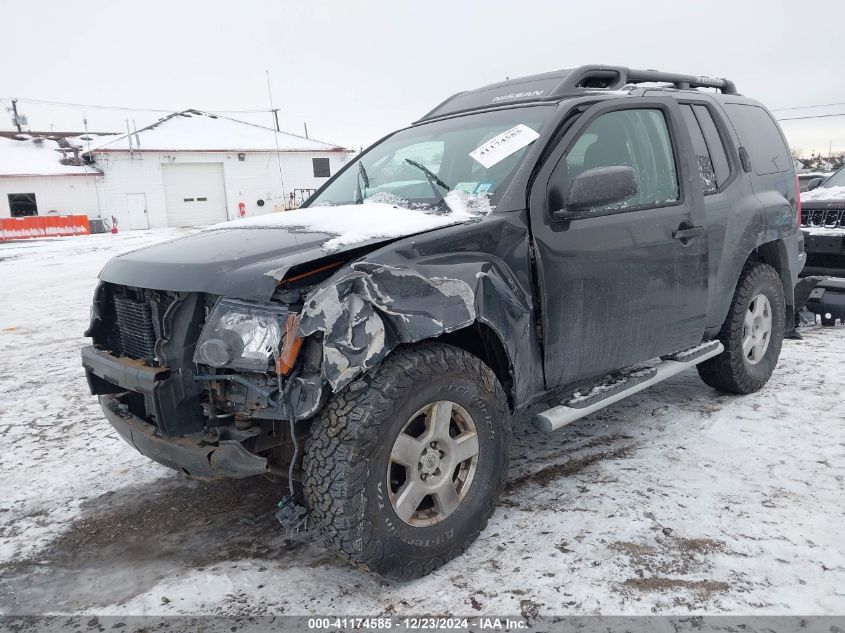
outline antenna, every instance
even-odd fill
[[[285,189],[282,171],[281,160],[278,137],[278,129],[274,133],[280,182],[282,191],[282,201],[285,202]],[[270,108],[277,120],[277,112],[274,107],[271,88],[269,70],[265,69],[270,107]]]
[[[140,141],[140,140],[136,124],[134,117],[132,120],[132,126],[134,133],[136,146],[137,146],[140,151],[141,146]]]
[[[87,141],[89,158],[90,158],[91,138],[88,132],[88,124],[86,112],[83,110],[83,122],[85,134]],[[102,218],[100,199],[96,173],[94,173],[94,181],[95,193],[97,201],[98,217]],[[86,180],[89,172],[86,166]]]
[[[133,149],[132,138],[128,118],[124,121],[126,122],[127,136],[129,148],[130,155],[130,159],[134,159]]]

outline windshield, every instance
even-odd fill
[[[825,181],[821,186],[825,188],[836,187],[845,187],[845,168],[841,168],[840,170],[836,172]]]
[[[482,113],[423,124],[397,132],[357,159],[310,202],[308,206],[353,204],[367,201],[382,202],[409,208],[433,208],[446,206],[458,196],[468,196],[471,203],[495,204],[505,190],[530,145],[537,137],[554,110],[554,106],[533,106]]]

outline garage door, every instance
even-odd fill
[[[208,163],[206,164],[171,164],[162,166],[168,226],[201,226],[223,221],[227,219],[225,194],[222,163]]]

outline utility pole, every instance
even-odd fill
[[[304,127],[304,130],[306,139],[310,138],[309,137],[307,125],[307,121],[303,123]]]
[[[14,118],[14,123],[17,128],[17,130],[20,134],[22,132],[17,109],[16,105],[17,103],[17,99],[12,99],[11,101],[12,105],[12,109]]]
[[[278,113],[279,109],[275,107],[272,111],[274,115],[275,119],[276,131],[280,131],[279,121],[278,117]]]

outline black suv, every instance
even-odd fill
[[[807,257],[807,265],[801,274],[815,277],[815,283],[806,307],[819,316],[823,325],[833,325],[837,319],[845,324],[845,166],[825,180],[817,179],[810,181],[808,191],[801,194],[802,220],[802,229],[804,233]]]
[[[288,482],[279,517],[292,526],[308,511],[329,544],[354,565],[397,578],[420,577],[462,552],[484,528],[506,480],[512,415],[534,405],[536,426],[548,432],[695,365],[704,382],[727,393],[746,394],[763,388],[776,365],[787,323],[794,322],[793,288],[804,259],[794,167],[783,135],[769,112],[726,80],[607,66],[586,66],[507,81],[454,95],[416,122],[370,146],[295,211],[241,220],[116,257],[101,272],[82,361],[109,423],[143,455],[195,477],[273,476]]]

